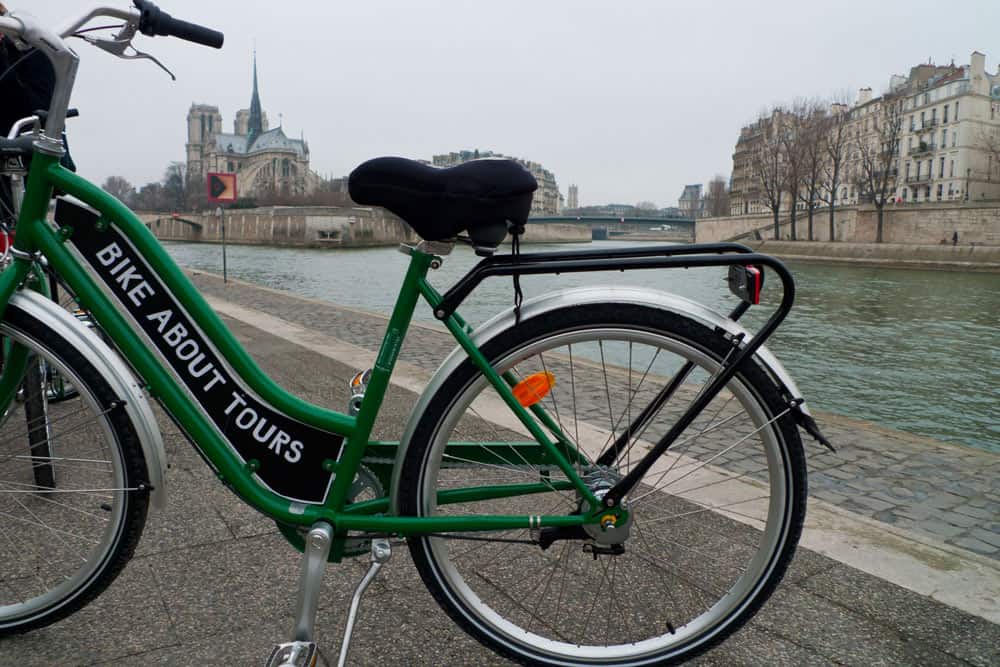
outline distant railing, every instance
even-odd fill
[[[933,142],[921,142],[916,146],[910,147],[908,151],[908,155],[914,156],[932,152],[937,149],[937,145]]]

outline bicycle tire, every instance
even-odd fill
[[[38,320],[9,303],[0,327],[0,334],[27,348],[36,360],[29,368],[46,367],[73,383],[77,397],[48,406],[46,427],[57,447],[46,463],[58,469],[55,488],[35,484],[31,470],[36,462],[25,444],[25,420],[17,418],[19,402],[13,402],[0,428],[0,513],[4,515],[0,534],[0,635],[24,632],[53,623],[89,603],[114,580],[131,557],[142,534],[148,507],[145,460],[136,430],[112,388],[81,352]],[[36,399],[26,396],[24,404]],[[46,390],[43,382],[36,390]]]
[[[48,384],[45,378],[47,371],[39,359],[35,358],[29,362],[22,385],[24,400],[25,417],[28,431],[29,449],[34,462],[32,466],[36,485],[43,488],[54,488],[56,483],[55,478],[55,467],[51,460],[53,456],[48,415]]]
[[[779,583],[794,553],[805,514],[806,472],[801,442],[786,396],[756,360],[749,360],[701,415],[710,417],[689,427],[653,470],[631,494],[633,522],[622,555],[583,553],[585,540],[556,542],[546,552],[533,543],[541,533],[527,530],[474,534],[476,542],[460,542],[437,535],[410,537],[409,550],[424,583],[441,607],[463,629],[493,651],[522,664],[567,665],[655,665],[683,662],[718,644],[752,617]],[[694,360],[695,366],[675,396],[681,405],[715,369],[734,346],[724,334],[687,318],[647,306],[608,304],[567,307],[528,319],[493,337],[481,350],[496,370],[524,377],[536,369],[552,372],[557,383],[541,401],[588,460],[597,460],[594,443],[609,434],[597,426],[606,411],[612,437],[628,411],[669,384],[671,366]],[[401,472],[399,498],[401,514],[418,517],[452,513],[552,514],[553,503],[581,502],[554,488],[560,472],[526,466],[511,455],[505,463],[479,463],[444,453],[448,440],[467,442],[478,432],[491,441],[524,440],[516,425],[497,416],[498,396],[468,359],[445,380],[418,421]],[[470,485],[469,479],[523,482],[525,471],[535,480],[546,478],[554,491],[523,497],[437,507],[438,493],[452,484]],[[670,424],[670,413],[679,409],[672,397],[614,464],[619,470],[590,469],[590,477],[611,476],[593,486],[607,489],[632,463],[622,463],[649,433],[660,436]],[[644,377],[622,372],[626,353],[629,370],[642,354],[650,360]],[[597,387],[598,401],[580,397],[587,387]],[[720,500],[741,493],[761,495],[727,503]],[[675,360],[657,367],[660,351],[676,356]],[[617,596],[616,576],[629,591]],[[582,348],[595,342],[601,358]],[[682,478],[697,479],[689,488],[680,488]],[[721,588],[712,587],[716,576],[724,582]],[[505,542],[481,542],[490,535]]]

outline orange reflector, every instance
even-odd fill
[[[547,371],[532,374],[528,376],[514,386],[512,390],[514,396],[523,407],[529,407],[535,404],[544,398],[555,384],[555,378],[553,374]]]

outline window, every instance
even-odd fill
[[[947,146],[947,129],[942,129],[941,140],[941,145],[940,143],[941,148],[943,148]]]
[[[913,146],[913,138],[911,135],[908,139],[908,152],[912,152]]]
[[[945,158],[941,156],[939,166],[939,177],[942,178],[944,177],[945,167]]]
[[[916,173],[915,177],[919,180],[921,173],[921,166],[922,162],[918,161],[916,163]]]
[[[931,110],[931,120],[932,124],[936,122],[937,118],[937,109],[935,108]]]
[[[923,110],[921,113],[920,119],[921,123],[921,127],[925,127],[926,126],[925,117],[925,113]]]
[[[907,201],[908,197],[908,192],[907,188],[903,188],[902,191],[902,197],[903,201]]]
[[[914,131],[915,127],[915,118],[911,113],[909,121],[909,127],[910,131]]]
[[[937,200],[941,200],[943,196],[943,184],[938,184],[937,189]]]
[[[932,158],[927,160],[928,168],[928,172],[927,174],[929,179],[933,178],[933,162]]]
[[[956,129],[952,134],[952,147],[955,147],[957,143],[958,130]]]
[[[956,100],[955,105],[955,110],[954,117],[955,121],[959,121],[959,101]]]
[[[954,177],[954,160],[950,160],[949,173],[949,177]]]
[[[942,122],[947,124],[948,120],[948,117],[949,105],[945,105],[943,109],[943,118]]]
[[[907,162],[905,166],[905,176],[906,180],[909,180],[910,176],[911,167],[911,163]]]

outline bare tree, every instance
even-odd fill
[[[841,185],[843,163],[847,155],[849,142],[848,123],[850,116],[847,103],[835,102],[831,107],[831,113],[826,117],[822,136],[823,162],[823,174],[819,195],[820,199],[828,204],[829,224],[829,241],[835,241],[834,217],[838,190]]]
[[[883,240],[884,206],[894,195],[898,181],[898,166],[899,142],[902,125],[902,98],[897,95],[885,94],[872,115],[872,123],[868,131],[860,133],[856,139],[857,150],[859,158],[859,187],[863,196],[869,198],[877,210],[877,219],[876,242],[880,244]]]
[[[799,200],[805,204],[808,217],[808,241],[814,241],[813,225],[814,211],[819,205],[825,158],[824,143],[827,117],[822,103],[814,100],[807,103],[797,109],[798,137],[797,146],[799,154],[799,183],[797,189]]]
[[[802,121],[802,114],[793,108],[792,112],[784,115],[779,134],[779,143],[785,164],[785,180],[784,187],[790,196],[790,237],[793,241],[797,240],[796,220],[797,216],[797,207],[804,169]]]
[[[781,203],[786,184],[787,174],[780,133],[781,119],[783,114],[780,108],[773,108],[769,113],[760,115],[757,122],[761,129],[761,137],[751,152],[751,168],[758,183],[765,206],[772,212],[774,225],[774,239],[780,239],[780,223],[779,219]]]
[[[1000,125],[985,125],[980,128],[978,134],[977,143],[980,148],[985,151],[987,160],[986,171],[986,177],[987,181],[992,181],[995,174],[1000,181]]]
[[[102,189],[126,204],[130,204],[135,194],[135,190],[132,184],[124,178],[120,176],[109,176],[102,186]]]
[[[175,211],[184,210],[186,201],[187,186],[186,179],[186,170],[184,162],[171,162],[165,172],[162,185],[167,207]]]
[[[161,183],[153,182],[145,185],[135,195],[132,206],[138,210],[153,211],[161,211],[168,208]]]
[[[709,182],[706,197],[706,205],[707,215],[711,217],[720,217],[729,215],[730,211],[730,202],[729,193],[726,180],[722,175],[717,175]]]

